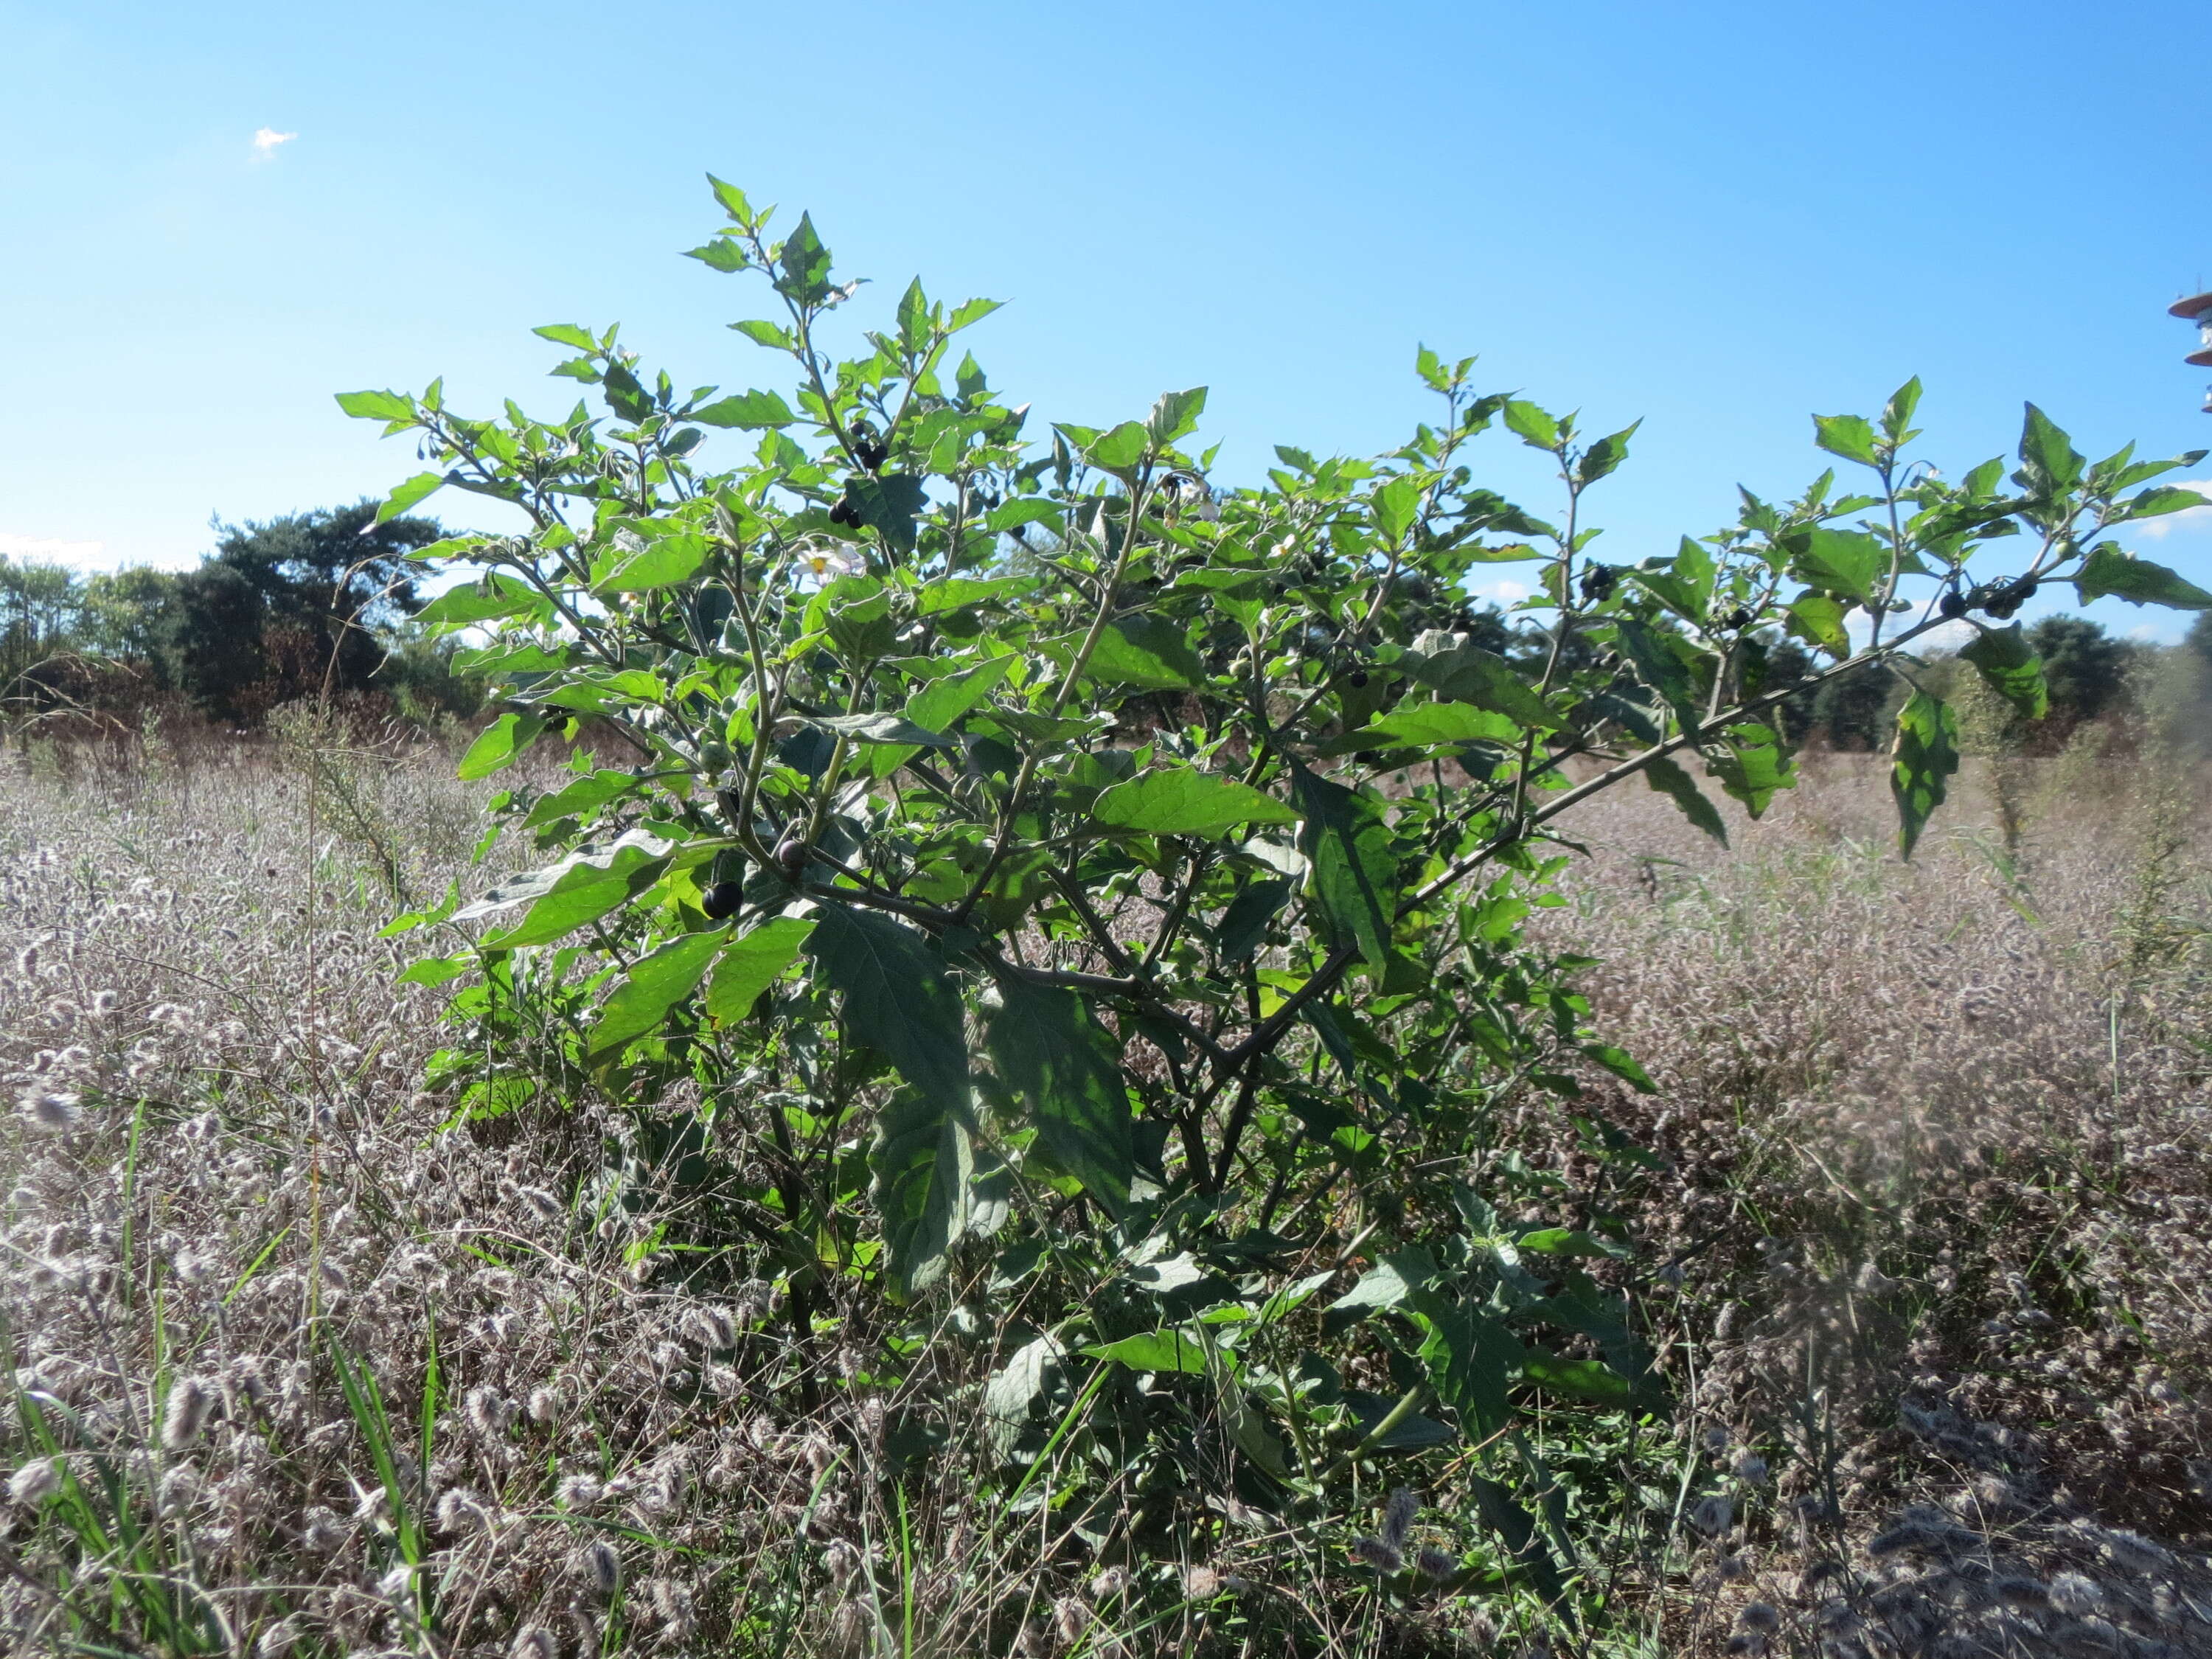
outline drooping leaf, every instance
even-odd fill
[[[1134,1170],[1128,1090],[1122,1075],[1118,1045],[1074,992],[1012,981],[1001,986],[1001,1005],[988,1024],[987,1045],[1001,1077],[1038,1129],[1040,1139],[1058,1165],[1081,1182],[1085,1190],[1110,1214],[1118,1215],[1127,1205]]]
[[[1424,635],[1421,643],[1436,648],[1419,650],[1395,665],[1448,697],[1502,714],[1524,726],[1549,731],[1559,725],[1559,720],[1534,690],[1503,657],[1483,647],[1445,635]]]
[[[904,712],[907,719],[932,732],[945,732],[1003,681],[1018,659],[1012,653],[933,679],[909,699]]]
[[[968,1114],[911,1089],[902,1089],[880,1115],[869,1158],[874,1203],[881,1220],[893,1287],[908,1297],[942,1278],[949,1252],[967,1232],[972,1215],[975,1165],[973,1134]]]
[[[1507,745],[1518,741],[1525,727],[1509,716],[1463,702],[1402,702],[1353,734],[1361,748],[1427,747],[1479,741]]]
[[[1841,660],[1852,653],[1842,604],[1826,594],[1806,592],[1784,606],[1787,631]]]
[[[1290,899],[1295,889],[1289,880],[1274,879],[1257,882],[1243,889],[1225,909],[1216,929],[1217,945],[1223,962],[1233,964],[1251,959],[1266,934],[1268,926]]]
[[[987,1431],[994,1451],[1002,1457],[1011,1451],[1030,1423],[1035,1407],[1043,1394],[1048,1372],[1062,1360],[1066,1351],[1057,1339],[1048,1333],[1037,1336],[1019,1348],[987,1380],[982,1397]]]
[[[1092,807],[1099,823],[1118,829],[1161,835],[1218,835],[1240,824],[1296,822],[1301,815],[1298,810],[1243,783],[1182,765],[1154,770],[1103,791]]]
[[[831,903],[814,912],[817,926],[802,947],[830,987],[840,994],[842,1013],[854,1036],[887,1057],[924,1099],[939,1109],[968,1113],[970,1089],[962,1001],[957,985],[941,958],[920,933],[889,918]]]
[[[667,867],[672,845],[641,833],[633,833],[602,851],[579,851],[549,866],[499,884],[481,898],[455,911],[452,921],[470,921],[526,903],[531,907],[514,927],[486,935],[478,942],[480,949],[511,949],[550,942],[617,908],[652,884]]]
[[[594,568],[593,592],[601,594],[648,592],[686,582],[697,573],[711,550],[704,536],[678,532],[645,538],[622,538]]]
[[[1375,490],[1370,502],[1379,535],[1386,546],[1395,546],[1403,542],[1419,509],[1422,492],[1419,483],[1413,477],[1401,476],[1390,479]]]
[[[2027,640],[2021,624],[2015,623],[2008,628],[1982,630],[1959,654],[1976,667],[1984,680],[2022,716],[2033,720],[2044,718],[2048,710],[2049,696],[2041,660]]]
[[[1946,797],[1948,778],[1958,769],[1957,719],[1950,707],[1924,691],[1917,691],[1899,713],[1893,749],[1892,787],[1900,817],[1899,845],[1902,855],[1908,860],[1928,819]]]
[[[1453,1304],[1435,1291],[1422,1291],[1413,1296],[1412,1304],[1428,1329],[1419,1353],[1439,1398],[1459,1415],[1471,1439],[1482,1440],[1510,1425],[1514,1412],[1508,1394],[1509,1384],[1526,1360],[1521,1342],[1499,1322],[1471,1306]]]
[[[708,1014],[720,1024],[743,1019],[761,994],[794,962],[817,924],[811,918],[780,916],[766,920],[726,944],[714,964],[703,1004]]]
[[[1137,422],[1123,422],[1089,442],[1083,452],[1088,464],[1109,472],[1126,473],[1134,468],[1146,454],[1150,439],[1146,427]]]
[[[1642,622],[1626,617],[1615,620],[1614,626],[1621,650],[1636,669],[1638,678],[1666,701],[1686,732],[1695,730],[1702,721],[1704,710],[1686,665],[1674,652],[1664,635]]]
[[[1674,761],[1662,757],[1644,768],[1647,780],[1652,788],[1673,799],[1692,824],[1725,846],[1729,843],[1726,826],[1718,811],[1705,796],[1690,774]]]
[[[1306,819],[1299,837],[1299,848],[1311,864],[1309,890],[1333,946],[1355,946],[1361,957],[1378,971],[1389,964],[1393,919],[1397,899],[1396,857],[1381,799],[1356,792],[1299,767],[1293,771],[1294,791]]]
[[[725,941],[721,930],[716,929],[677,936],[636,960],[602,1006],[590,1033],[589,1048],[595,1053],[605,1053],[662,1025],[671,1007],[691,994]]]
[[[2125,554],[2116,543],[2104,542],[2094,546],[2073,579],[2083,604],[2110,594],[2137,605],[2154,604],[2173,609],[2193,611],[2212,610],[2212,595],[2164,566]]]
[[[1774,727],[1753,720],[1727,726],[1721,744],[1706,750],[1707,767],[1729,795],[1742,803],[1753,818],[1761,816],[1775,791],[1794,786],[1796,779],[1790,758]]]
[[[1424,1249],[1413,1247],[1385,1255],[1348,1291],[1328,1306],[1324,1314],[1324,1331],[1333,1337],[1377,1312],[1402,1307],[1435,1279],[1438,1269],[1432,1255]]]
[[[922,479],[915,474],[899,473],[877,477],[860,476],[848,481],[848,497],[863,524],[878,532],[894,551],[902,556],[913,554],[917,542],[917,520],[928,505]]]

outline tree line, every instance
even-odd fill
[[[177,573],[142,567],[90,574],[53,562],[0,558],[0,703],[13,718],[69,711],[128,720],[155,709],[191,713],[211,723],[250,729],[281,704],[326,695],[422,725],[474,714],[482,702],[482,684],[453,669],[453,646],[425,640],[410,623],[423,604],[410,555],[446,536],[434,520],[405,516],[379,522],[374,500],[235,525],[216,521],[216,545],[196,568]]]

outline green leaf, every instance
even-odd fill
[[[2046,714],[2050,698],[2040,659],[2027,642],[2021,624],[2015,623],[2008,628],[1985,629],[1958,653],[1977,668],[1984,681],[2026,719],[2040,720]]]
[[[515,577],[501,573],[492,577],[493,591],[488,593],[476,583],[465,583],[446,590],[411,619],[426,629],[456,628],[525,614],[550,613],[550,605]]]
[[[1530,446],[1548,451],[1556,449],[1559,441],[1559,431],[1557,421],[1535,404],[1514,398],[1507,402],[1503,411],[1506,426]]]
[[[802,304],[816,304],[829,297],[831,257],[811,222],[811,214],[803,213],[800,221],[782,246],[777,259],[781,273],[774,283],[779,292]]]
[[[795,959],[817,924],[812,919],[792,916],[779,916],[765,921],[728,943],[714,963],[704,1001],[705,1012],[720,1024],[744,1018],[762,993],[775,981]]]
[[[1194,430],[1206,403],[1207,388],[1197,387],[1184,391],[1162,393],[1146,421],[1146,433],[1153,448],[1166,448]]]
[[[694,410],[685,419],[720,428],[763,429],[784,427],[794,423],[798,418],[777,392],[756,390],[725,398]]]
[[[695,576],[709,555],[710,544],[704,536],[684,533],[657,536],[634,547],[619,544],[596,565],[592,590],[597,594],[647,592],[684,583]]]
[[[1791,601],[1784,607],[1788,632],[1841,659],[1850,655],[1851,647],[1842,603],[1826,594],[1806,593]]]
[[[548,721],[538,716],[509,713],[500,716],[480,733],[465,753],[456,770],[457,779],[473,780],[490,775],[513,763],[525,749],[544,730]]]
[[[1826,416],[1814,415],[1817,447],[1829,453],[1871,467],[1880,465],[1874,428],[1865,418],[1854,415]]]
[[[724,932],[717,928],[675,937],[632,963],[626,977],[602,1006],[590,1035],[589,1048],[595,1054],[605,1053],[662,1026],[670,1008],[692,994],[725,942]]]
[[[874,1200],[890,1258],[890,1277],[895,1292],[908,1297],[942,1278],[949,1252],[967,1232],[973,1213],[975,1165],[973,1132],[967,1109],[913,1090],[900,1090],[880,1114],[869,1157]]]
[[[583,816],[611,800],[641,791],[647,786],[644,780],[630,773],[599,769],[537,800],[524,821],[524,828],[533,828],[566,817]]]
[[[2039,494],[2052,495],[2066,491],[2080,481],[2085,459],[2072,448],[2069,437],[2031,402],[2025,405],[2025,417],[2019,453],[2030,486]]]
[[[1097,798],[1092,811],[1100,823],[1121,829],[1161,835],[1218,835],[1241,823],[1296,822],[1301,815],[1296,809],[1248,785],[1182,765],[1153,771],[1104,790]]]
[[[1626,459],[1629,441],[1641,424],[1640,420],[1628,428],[1591,442],[1576,463],[1575,474],[1577,483],[1585,487],[1609,475]]]
[[[336,395],[336,400],[344,413],[356,418],[404,422],[412,420],[416,413],[413,400],[405,395],[388,391],[364,391]]]
[[[2163,486],[2142,491],[2124,502],[2126,520],[2141,520],[2179,512],[2203,509],[2212,506],[2212,498],[2197,489],[2180,486]]]
[[[830,903],[814,912],[817,925],[803,946],[828,985],[840,994],[843,1017],[854,1036],[884,1054],[921,1095],[941,1110],[969,1112],[970,1091],[963,1013],[958,988],[940,957],[918,933],[881,916]]]
[[[1457,642],[1431,654],[1410,655],[1395,665],[1443,696],[1503,714],[1525,726],[1553,729],[1560,723],[1537,694],[1500,655],[1469,642]]]
[[[717,236],[697,247],[685,251],[684,257],[694,258],[724,274],[732,274],[747,270],[750,263],[744,246],[734,239],[727,236]]]
[[[982,1397],[987,1429],[994,1450],[1002,1457],[1011,1452],[1031,1419],[1035,1406],[1043,1394],[1046,1372],[1060,1361],[1065,1351],[1058,1340],[1048,1332],[1033,1339],[1011,1356],[1006,1364],[988,1378]]]
[[[2212,609],[2212,593],[2189,582],[2166,567],[2127,555],[2115,543],[2104,542],[2093,548],[2073,579],[2082,604],[2110,594],[2137,605],[2152,604],[2180,610],[2198,611]]]
[[[1776,790],[1794,786],[1796,777],[1788,753],[1774,727],[1753,720],[1728,726],[1722,745],[1706,751],[1708,770],[1721,781],[1725,791],[1743,804],[1753,819],[1762,815]]]
[[[803,723],[856,743],[946,748],[956,746],[951,738],[899,715],[879,712],[849,715],[810,715],[799,717]]]
[[[480,951],[504,950],[549,943],[621,906],[653,884],[667,866],[670,844],[635,831],[604,851],[574,853],[550,866],[499,884],[483,897],[453,913],[455,922],[471,921],[526,903],[531,907],[514,927],[479,939]]]
[[[1582,1048],[1583,1055],[1644,1093],[1654,1093],[1657,1090],[1645,1069],[1626,1050],[1613,1045],[1586,1042]]]
[[[1623,616],[1614,622],[1617,640],[1643,682],[1668,702],[1686,732],[1695,730],[1704,719],[1704,710],[1686,665],[1673,651],[1666,636],[1640,621]]]
[[[1956,717],[1952,708],[1924,691],[1915,693],[1899,714],[1893,750],[1892,788],[1900,815],[1900,851],[1908,860],[1928,819],[1946,797],[1948,778],[1958,769]]]
[[[729,328],[742,334],[764,349],[788,351],[797,345],[796,337],[788,327],[766,319],[748,319],[728,324]]]
[[[1422,489],[1413,477],[1401,476],[1394,477],[1375,489],[1370,502],[1378,533],[1385,544],[1394,546],[1402,543],[1413,524],[1419,507]]]
[[[1002,1079],[1027,1111],[1053,1161],[1077,1179],[1109,1215],[1118,1216],[1127,1206],[1134,1170],[1129,1101],[1117,1044],[1074,992],[1010,981],[1000,986],[1001,1005],[988,1024],[988,1047]]]
[[[620,419],[634,425],[644,421],[654,412],[654,404],[633,372],[621,362],[609,362],[603,372],[602,394],[611,410]]]
[[[1790,558],[1790,574],[1808,586],[1865,602],[1870,598],[1876,581],[1887,576],[1890,562],[1889,550],[1872,534],[1816,526],[1784,537],[1782,545]]]
[[[1896,390],[1887,402],[1881,419],[1884,438],[1894,448],[1915,435],[1909,428],[1923,392],[1922,382],[1916,374]]]
[[[1203,685],[1206,677],[1204,664],[1189,646],[1182,626],[1157,613],[1146,612],[1115,618],[1101,634],[1086,668],[1091,678],[1151,690],[1181,690]]]
[[[1215,930],[1218,948],[1223,962],[1232,964],[1246,962],[1254,955],[1274,916],[1282,909],[1294,893],[1293,884],[1285,879],[1261,880],[1242,890],[1225,909]]]
[[[600,349],[599,341],[592,333],[578,325],[563,324],[537,326],[532,331],[536,336],[587,354],[597,354]]]
[[[904,714],[910,721],[931,732],[941,733],[948,731],[1003,681],[1018,659],[1010,653],[933,680],[908,700]]]
[[[1728,842],[1726,826],[1718,811],[1705,796],[1690,774],[1680,764],[1663,757],[1644,768],[1646,780],[1653,789],[1671,798],[1693,825],[1726,846]]]
[[[1309,890],[1333,946],[1355,946],[1362,957],[1379,972],[1389,962],[1392,925],[1396,902],[1397,861],[1383,804],[1378,797],[1354,792],[1298,766],[1291,773],[1298,804],[1307,817],[1298,843],[1311,865]]]
[[[1163,1329],[1121,1339],[1113,1343],[1086,1347],[1081,1351],[1087,1356],[1113,1361],[1137,1372],[1202,1374],[1208,1370],[1206,1349],[1197,1339],[1174,1329]]]
[[[1453,1305],[1435,1291],[1420,1290],[1411,1297],[1412,1307],[1422,1316],[1428,1330],[1419,1353],[1439,1399],[1458,1413],[1470,1439],[1483,1440],[1510,1426],[1514,1413],[1508,1393],[1510,1381],[1525,1363],[1526,1354],[1520,1342],[1498,1321],[1470,1307]]]
[[[378,509],[375,522],[380,525],[408,511],[447,483],[446,474],[427,471],[416,475],[395,488]]]
[[[880,533],[887,544],[901,556],[912,555],[917,542],[916,520],[928,505],[922,479],[915,474],[900,473],[878,477],[856,476],[847,482],[848,496],[865,525]]]
[[[735,222],[749,230],[756,227],[757,220],[747,198],[742,190],[708,173],[708,178],[715,198]]]
[[[1525,728],[1509,716],[1461,702],[1405,702],[1352,735],[1357,748],[1428,747],[1477,741],[1509,744],[1517,742]]]
[[[1085,447],[1084,458],[1091,465],[1109,472],[1122,473],[1133,470],[1146,453],[1150,440],[1146,426],[1130,420],[1120,423]]]
[[[1565,1359],[1541,1349],[1529,1349],[1522,1364],[1522,1379],[1554,1393],[1600,1404],[1619,1404],[1628,1401],[1636,1394],[1632,1382],[1602,1362],[1592,1359]]]

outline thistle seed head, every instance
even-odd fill
[[[586,1547],[580,1557],[580,1570],[587,1587],[603,1599],[611,1597],[621,1586],[621,1565],[619,1557],[614,1548],[604,1540],[595,1540]]]
[[[197,1438],[205,1425],[216,1400],[214,1393],[197,1377],[184,1377],[173,1383],[167,1402],[167,1410],[162,1433],[162,1444],[170,1451],[179,1451],[190,1446]]]
[[[1393,1491],[1387,1502],[1379,1529],[1379,1537],[1395,1551],[1402,1551],[1419,1507],[1419,1497],[1409,1487],[1401,1487]]]
[[[17,1468],[9,1478],[7,1487],[9,1502],[20,1506],[34,1508],[59,1492],[62,1483],[62,1459],[43,1458],[32,1461]]]
[[[1362,1561],[1383,1576],[1394,1575],[1401,1571],[1405,1564],[1402,1553],[1382,1539],[1364,1536],[1354,1540],[1351,1547],[1353,1553]]]

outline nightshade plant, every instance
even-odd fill
[[[2041,583],[2195,610],[2212,596],[2120,549],[2106,532],[2201,498],[2145,483],[2182,461],[2085,460],[2032,405],[2014,471],[1992,459],[1951,480],[1912,459],[1917,380],[1875,419],[1818,417],[1815,441],[1863,482],[1774,504],[1745,494],[1734,526],[1626,564],[1594,559],[1589,499],[1632,442],[1468,381],[1472,361],[1416,360],[1437,413],[1399,449],[1362,461],[1280,449],[1265,478],[1224,486],[1196,441],[1204,390],[1166,393],[1143,420],[1039,428],[956,343],[994,305],[935,303],[916,282],[848,358],[825,343],[858,295],[804,216],[780,241],[738,189],[714,183],[730,222],[691,257],[766,283],[776,315],[731,325],[786,366],[784,389],[683,392],[604,331],[540,327],[598,399],[556,421],[463,416],[441,394],[348,393],[343,408],[416,438],[431,466],[392,493],[387,516],[452,485],[520,508],[526,533],[453,538],[415,556],[480,572],[422,613],[507,699],[461,764],[477,777],[566,737],[566,781],[496,799],[503,833],[540,849],[539,868],[394,925],[485,923],[407,976],[454,986],[458,1037],[432,1079],[471,1118],[544,1109],[587,1087],[629,1105],[639,1126],[627,1173],[717,1194],[688,1258],[775,1279],[802,1342],[868,1296],[896,1332],[878,1375],[927,1365],[944,1344],[982,1354],[993,1455],[1011,1467],[1092,1440],[1155,1472],[1131,1531],[1164,1523],[1209,1458],[1249,1503],[1310,1517],[1342,1514],[1348,1477],[1433,1445],[1476,1449],[1468,1579],[1568,1595],[1580,1565],[1558,1482],[1525,1430],[1531,1409],[1632,1419],[1658,1387],[1633,1314],[1647,1273],[1615,1212],[1647,1157],[1607,1122],[1598,1083],[1648,1089],[1638,1063],[1589,1028],[1574,958],[1532,950],[1520,927],[1572,853],[1554,824],[1599,790],[1655,787],[1717,838],[1717,787],[1755,817],[1795,775],[1775,708],[1784,696],[1880,659],[1911,678],[1917,643],[1963,618],[1966,658],[2023,714],[2044,708],[2040,668],[2010,617]],[[1907,856],[1957,767],[1953,711],[1917,690],[1896,718],[1893,781]],[[1557,461],[1559,504],[1542,520],[1477,483],[1473,443],[1497,426]],[[1503,1107],[1544,1096],[1572,1120],[1585,1155],[1570,1172],[1529,1168],[1502,1139]],[[1467,609],[1462,583],[1478,563],[1529,561],[1543,573],[1517,632]],[[750,459],[712,471],[698,457],[708,428],[759,434]],[[1770,672],[1784,636],[1821,655],[1808,680]]]

